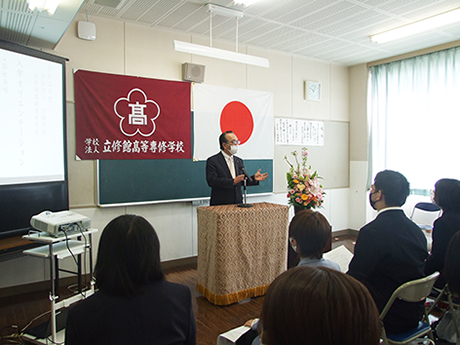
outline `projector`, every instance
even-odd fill
[[[91,220],[87,217],[71,211],[62,211],[58,212],[44,211],[39,214],[32,216],[30,223],[33,228],[47,233],[51,236],[58,237],[59,231],[67,232],[76,230],[83,231],[91,227]]]

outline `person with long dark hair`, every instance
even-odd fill
[[[451,239],[456,233],[460,231],[460,180],[444,178],[436,181],[433,199],[434,203],[438,205],[442,210],[442,215],[434,222],[434,226],[432,232],[432,245],[431,252],[426,261],[425,266],[425,274],[429,275],[437,271],[442,272],[435,285],[435,287],[442,288],[445,284],[445,279],[443,274],[445,258],[448,245]]]
[[[143,217],[134,215],[122,215],[112,220],[103,230],[99,244],[95,274],[98,291],[87,299],[77,303],[69,309],[66,330],[66,345],[117,344],[175,344],[192,345],[196,344],[196,329],[192,306],[191,293],[188,287],[165,281],[160,260],[160,245],[158,237],[152,225]]]

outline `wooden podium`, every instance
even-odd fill
[[[198,276],[197,291],[212,303],[218,305],[228,305],[252,297],[264,295],[272,281],[280,274],[286,270],[287,264],[287,253],[289,210],[289,206],[266,203],[255,203],[253,208],[241,208],[236,205],[210,206],[197,208],[198,228]]]

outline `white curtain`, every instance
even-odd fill
[[[368,109],[370,130],[369,167],[369,178],[372,179],[378,171],[389,169],[399,171],[410,181],[412,193],[429,195],[429,191],[439,178],[460,178],[460,47],[411,58],[373,67],[370,68]]]

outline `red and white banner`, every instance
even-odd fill
[[[77,158],[85,159],[190,159],[192,155],[191,148],[191,128],[190,83],[185,82],[160,80],[79,70],[74,74],[75,92],[76,139]]]
[[[237,155],[245,159],[273,159],[274,153],[274,127],[273,94],[268,92],[195,84],[193,88],[194,120],[194,159],[205,160],[220,150],[218,139],[220,134],[231,129],[241,141]]]

